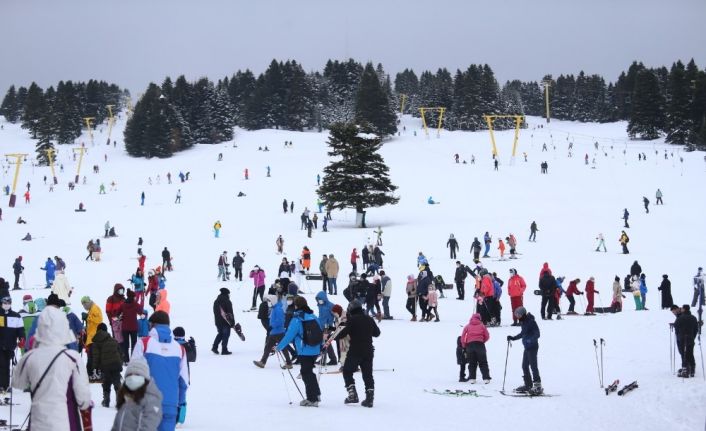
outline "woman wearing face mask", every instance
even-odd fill
[[[106,302],[105,311],[112,330],[112,334],[118,343],[122,345],[124,341],[122,331],[121,307],[125,300],[125,289],[123,285],[117,282],[114,286],[114,291],[113,295],[109,296]],[[126,361],[127,361],[127,358],[122,358]]]
[[[112,431],[153,430],[157,429],[162,419],[162,395],[157,386],[150,377],[149,366],[143,358],[139,357],[131,360],[126,369],[125,380],[118,394],[117,406],[118,410],[113,424]]]

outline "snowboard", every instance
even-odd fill
[[[492,397],[488,395],[483,395],[479,394],[476,390],[463,390],[457,389],[453,390],[447,389],[443,390],[431,389],[424,389],[424,393],[453,397]]]

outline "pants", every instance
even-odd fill
[[[313,402],[318,400],[321,392],[320,391],[317,379],[315,374],[313,371],[315,361],[317,357],[315,356],[309,356],[299,355],[298,357],[300,364],[300,373],[305,386],[306,399]],[[345,378],[345,371],[344,373],[344,380]]]
[[[500,324],[501,319],[500,314],[500,305],[498,300],[493,297],[486,297],[484,301],[491,319],[491,322],[494,317],[496,324]]]
[[[110,390],[112,385],[115,392],[117,400],[117,393],[120,388],[121,384],[121,369],[111,370],[104,369],[101,370],[102,376],[102,383],[103,395],[104,399],[110,399]]]
[[[408,297],[406,304],[406,308],[407,310],[412,316],[416,316],[416,298],[414,297]]]
[[[322,274],[322,291],[326,292],[328,289],[327,290],[328,282],[328,277],[324,274]]]
[[[486,243],[485,246],[484,256],[482,257],[488,257],[488,253],[490,249],[490,244],[488,243]]]
[[[14,351],[8,350],[0,350],[0,389],[8,389],[10,386],[10,370],[12,365],[12,361],[14,356]]]
[[[94,370],[92,352],[92,344],[90,344],[86,346],[86,358],[87,356],[86,365],[87,373],[89,377],[93,374]]]
[[[623,254],[629,254],[629,249],[628,251],[627,244],[625,243],[620,244],[622,245],[622,250]]]
[[[480,254],[480,250],[476,250],[474,249],[473,251],[474,261],[479,259]]]
[[[144,290],[139,290],[141,291],[135,291],[135,301],[141,308],[144,307]]]
[[[518,319],[515,317],[514,312],[516,309],[523,305],[523,297],[521,296],[517,296],[515,297],[510,297],[511,303],[511,307],[513,318],[513,322],[516,323],[518,322]]]
[[[357,272],[357,263],[355,262],[351,262],[352,268],[352,272]]]
[[[575,299],[574,299],[573,295],[566,295],[567,298],[570,304],[569,307],[568,312],[574,312],[575,303],[576,303]]]
[[[360,356],[350,355],[347,357],[342,370],[345,386],[355,385],[355,381],[352,375],[359,366],[360,368],[366,391],[374,389],[373,366],[373,354],[369,356]]]
[[[243,274],[242,271],[242,267],[234,267],[234,280],[237,279],[240,281],[242,281]]]
[[[694,349],[695,345],[694,340],[685,340],[687,341],[678,340],[677,344],[680,354],[682,358],[682,368],[686,369],[692,372],[695,370],[695,364]]]
[[[257,301],[257,297],[259,294],[261,302],[263,301],[265,286],[260,286],[256,288],[253,288],[252,307],[253,308],[257,307],[256,306]]]
[[[536,241],[536,231],[531,231],[531,233],[529,237],[529,241]]]
[[[174,407],[169,406],[169,407],[162,405],[163,412],[162,416],[162,420],[159,425],[156,431],[174,431],[176,427],[177,421],[177,416],[178,408]]]
[[[121,343],[122,350],[123,356],[123,361],[128,363],[132,353],[137,341],[137,331],[126,331],[122,330],[123,339],[123,343]]]
[[[428,302],[423,296],[419,295],[418,297],[419,307],[421,311],[421,320],[424,320],[429,313],[427,303],[428,305]]]
[[[646,295],[645,293],[641,293],[642,308],[645,309],[646,309]]]
[[[629,228],[628,220],[626,217],[624,220],[624,226],[625,228]]]
[[[14,289],[19,289],[19,278],[21,273],[15,272],[14,273]]]
[[[607,251],[605,244],[605,241],[601,239],[596,249],[596,251],[599,251],[601,247],[603,248],[604,252],[608,252]]]
[[[90,251],[89,250],[88,255],[85,259],[86,260],[93,260],[93,256],[92,258],[93,253],[94,252]]]
[[[636,310],[642,310],[643,308],[641,301],[641,297],[639,296],[633,296],[636,308]]]
[[[336,278],[333,278],[329,277],[328,280],[328,289],[329,289],[328,293],[331,294],[337,295],[337,283]]]
[[[693,299],[692,300],[691,307],[696,307],[697,303],[697,302],[702,305],[706,305],[704,302],[703,288],[697,288],[699,289],[694,289]],[[700,296],[700,301],[699,299]]]
[[[556,302],[553,294],[549,295],[543,295],[541,303],[541,309],[540,313],[542,318],[552,318],[553,315],[556,308]]]
[[[539,373],[537,360],[538,348],[536,348],[528,349],[526,348],[523,353],[522,368],[523,370],[524,382],[527,387],[531,386],[532,382],[542,382]]]
[[[272,351],[273,347],[275,347],[283,337],[285,333],[280,333],[282,334],[270,335],[267,336],[262,358],[261,359],[261,363],[265,364]],[[288,350],[283,350],[282,352],[285,358],[286,364],[291,364],[291,359]]]
[[[462,281],[456,281],[457,290],[458,294],[458,298],[462,300],[465,298],[465,281],[461,280]]]
[[[594,295],[590,294],[588,295],[586,295],[587,302],[586,313],[593,313],[594,311]]]
[[[390,297],[388,296],[383,296],[382,304],[383,310],[383,314],[385,318],[391,318],[389,310],[389,303]]]
[[[465,348],[469,359],[468,367],[469,371],[469,379],[476,379],[476,370],[479,366],[481,372],[482,378],[486,380],[490,379],[486,350],[484,343],[476,341],[477,342],[472,342]]]
[[[436,320],[439,320],[439,314],[438,316],[437,306],[432,306],[434,307],[429,307],[428,316],[431,317],[433,311],[434,316]]]
[[[656,200],[656,205],[662,204],[663,205],[662,197],[657,197]]]
[[[217,278],[219,278],[223,281],[226,281],[226,267],[219,265],[218,268],[218,274]]]
[[[219,234],[220,230],[218,229],[214,229],[214,232],[215,238],[219,238]]]
[[[219,344],[222,343],[222,352],[228,350],[227,347],[231,329],[229,325],[217,325],[217,329],[218,333],[213,343],[213,349],[217,349]]]
[[[456,259],[456,252],[455,248],[451,248],[450,251],[450,258],[452,259]]]
[[[381,312],[379,301],[375,300],[377,301],[366,303],[366,313],[374,318],[376,318]],[[375,310],[375,312],[374,313],[371,311]]]

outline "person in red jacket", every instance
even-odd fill
[[[587,302],[587,305],[585,315],[594,315],[594,294],[599,293],[595,288],[594,281],[594,277],[590,277],[586,284],[585,290]]]
[[[510,272],[511,276],[508,282],[508,294],[510,297],[511,305],[511,309],[513,317],[513,324],[510,326],[519,326],[519,322],[514,312],[517,308],[523,306],[523,295],[526,288],[525,280],[517,274],[517,270],[511,267]]]
[[[138,266],[141,272],[144,273],[144,269],[146,258],[146,256],[141,252],[139,253],[138,262]]]
[[[136,300],[134,291],[128,288],[127,293],[127,299],[120,306],[120,312],[122,323],[122,327],[123,343],[121,343],[121,347],[124,361],[128,363],[137,340],[138,324],[137,319],[139,315],[143,314],[143,310],[141,305]]]
[[[352,270],[353,272],[357,272],[357,261],[360,257],[357,252],[357,248],[353,248],[350,258],[350,261],[352,266]]]
[[[464,328],[461,337],[461,341],[462,347],[466,350],[469,366],[469,379],[471,383],[476,383],[476,371],[479,366],[482,377],[485,384],[490,383],[491,379],[488,366],[485,344],[489,339],[489,334],[487,329],[481,321],[480,314],[474,313],[469,322]]]
[[[494,289],[492,276],[485,269],[481,271],[482,277],[480,285],[480,293],[483,299],[483,306],[486,312],[482,314],[484,324],[488,324],[495,325],[496,323],[494,317],[496,313],[497,302],[494,297]]]
[[[583,295],[584,293],[579,290],[577,286],[581,279],[577,279],[573,280],[569,283],[569,286],[566,291],[566,296],[569,301],[570,305],[567,314],[575,315],[579,313],[574,312],[575,302],[574,295]]]
[[[110,324],[113,336],[120,345],[125,341],[122,336],[122,322],[120,318],[120,307],[125,301],[125,289],[123,285],[119,283],[115,283],[113,291],[113,294],[107,298],[105,309],[109,324]]]

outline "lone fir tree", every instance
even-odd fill
[[[325,168],[323,182],[317,191],[320,198],[328,209],[334,209],[355,208],[357,215],[356,226],[365,228],[365,208],[378,207],[389,204],[396,204],[400,199],[392,194],[397,188],[389,179],[389,169],[378,152],[381,146],[381,138],[377,135],[369,133],[364,133],[362,128],[352,123],[336,123],[331,126],[328,144],[331,149],[328,154],[336,159]]]

